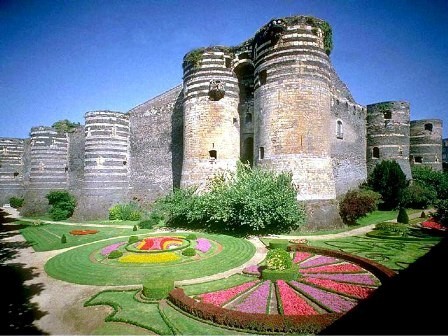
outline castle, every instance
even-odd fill
[[[59,133],[52,127],[32,127],[29,139],[0,138],[0,204],[7,203],[10,196],[24,196],[25,202],[22,214],[44,212],[48,206],[45,196],[50,190],[65,189],[76,195],[78,203],[74,216],[81,219],[105,218],[110,205],[133,200],[149,204],[175,187],[202,185],[216,170],[235,169],[238,160],[277,171],[290,171],[298,191],[297,198],[306,202],[310,226],[317,227],[338,223],[337,198],[366,180],[368,173],[380,160],[395,159],[410,179],[412,164],[428,165],[438,170],[442,169],[442,121],[437,119],[410,121],[410,104],[401,101],[383,102],[365,106],[356,103],[346,85],[340,80],[331,63],[332,32],[327,22],[313,17],[295,16],[270,21],[249,40],[236,47],[219,46],[197,49],[185,55],[183,65],[183,83],[125,113],[106,111],[86,112],[84,125],[69,133]]]

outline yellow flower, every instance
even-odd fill
[[[119,262],[126,263],[162,263],[175,261],[181,258],[178,255],[172,252],[168,252],[166,253],[142,253],[128,254],[118,259]]]

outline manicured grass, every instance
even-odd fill
[[[392,239],[386,239],[370,238],[365,236],[359,236],[347,237],[333,240],[319,241],[310,241],[308,245],[334,249],[367,258],[373,260],[394,270],[406,269],[409,265],[428,252],[438,241],[436,240],[430,241],[426,240],[420,241],[399,241]]]
[[[94,257],[96,252],[106,246],[123,240],[123,238],[112,239],[107,241],[99,242],[69,250],[50,259],[45,266],[45,271],[51,276],[57,279],[80,284],[103,285],[127,285],[142,284],[145,275],[154,273],[163,274],[168,272],[176,281],[203,277],[222,272],[239,266],[251,258],[255,252],[255,246],[246,240],[223,235],[213,235],[199,234],[196,236],[208,238],[217,242],[222,245],[222,251],[211,256],[197,261],[193,260],[183,263],[132,264],[122,263],[110,264],[97,262]]]
[[[96,295],[86,302],[84,306],[105,305],[110,305],[115,311],[105,319],[107,321],[124,322],[144,328],[154,332],[160,335],[172,335],[173,333],[160,314],[158,308],[158,304],[142,303],[135,300],[134,296],[139,290],[117,291],[107,290]]]
[[[107,322],[102,326],[93,331],[91,335],[148,335],[148,331],[147,329],[122,322],[114,322],[110,321],[112,322]]]
[[[38,226],[30,225],[20,230],[21,233],[34,250],[39,252],[66,248],[69,247],[94,242],[103,239],[120,236],[126,236],[138,234],[143,234],[150,231],[148,230],[143,230],[133,231],[132,227],[124,229],[103,227],[70,226],[61,224],[43,224]],[[76,230],[84,230],[87,229],[94,229],[99,231],[98,233],[85,235],[71,235],[69,231]],[[63,234],[65,234],[67,242],[65,243],[61,243],[61,238]]]
[[[241,274],[235,274],[230,277],[209,282],[191,285],[182,286],[183,289],[186,295],[195,295],[203,293],[215,291],[232,287],[248,282],[252,281],[254,280],[253,276],[248,276]]]

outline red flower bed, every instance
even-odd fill
[[[421,224],[421,225],[423,228],[432,229],[443,231],[446,231],[447,229],[447,228],[443,226],[434,219],[435,218],[430,218],[429,220],[422,223]]]
[[[99,232],[98,230],[91,230],[85,229],[87,230],[73,230],[69,232],[72,235],[82,235],[95,234]]]

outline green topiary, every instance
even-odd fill
[[[186,237],[187,240],[196,240],[197,238],[196,234],[188,234]]]
[[[123,252],[122,252],[119,250],[115,250],[113,251],[108,255],[108,259],[116,259],[121,257],[122,255],[123,257]]]
[[[16,197],[14,196],[10,198],[9,201],[10,206],[17,209],[18,208],[22,207],[24,202],[24,198]]]
[[[61,237],[61,243],[64,244],[67,242],[67,239],[64,233]]]
[[[182,255],[187,256],[194,256],[196,255],[196,251],[195,249],[190,247],[191,248],[187,248],[183,250],[182,251]]]
[[[133,227],[133,231],[137,231],[138,230],[137,225],[134,225]]]
[[[426,214],[425,211],[422,211],[420,217],[421,218],[426,218]]]
[[[174,281],[171,277],[162,276],[155,278],[151,276],[144,281],[143,285],[143,289],[142,293],[144,297],[154,300],[160,300],[165,299],[168,295],[170,291],[174,289]]]
[[[130,236],[128,240],[128,244],[132,244],[138,242],[140,239],[136,236]]]
[[[269,244],[269,249],[281,249],[287,251],[289,243],[288,241],[282,240],[276,240],[274,241],[270,241]]]
[[[398,224],[399,223],[408,224],[409,222],[409,218],[407,214],[406,209],[402,207],[400,207],[397,219]]]
[[[272,249],[274,250],[269,250],[266,257],[266,266],[268,270],[282,271],[291,268],[292,264],[292,260],[290,254],[286,251],[282,249]]]
[[[407,225],[403,224],[388,222],[383,222],[375,225],[375,229],[383,232],[386,234],[393,234],[403,236],[407,236],[410,230],[410,229]]]

